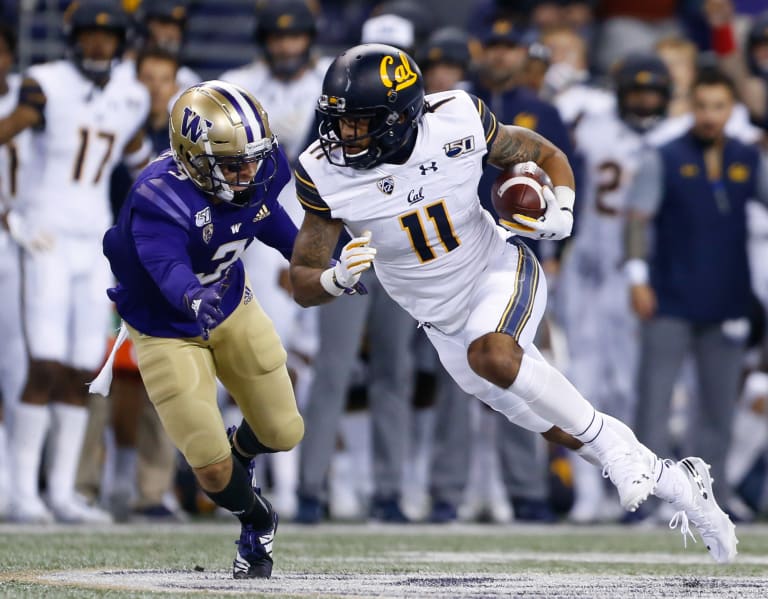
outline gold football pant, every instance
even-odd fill
[[[149,396],[168,435],[193,468],[200,468],[225,460],[230,453],[230,447],[216,400],[216,377],[220,379],[235,401],[260,442],[267,447],[280,451],[289,450],[298,444],[304,433],[303,419],[298,411],[286,364],[286,354],[272,324],[252,294],[248,293],[230,316],[210,333],[209,341],[204,341],[202,337],[182,338],[162,338],[145,335],[128,326],[137,354],[139,369]]]

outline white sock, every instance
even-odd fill
[[[653,472],[656,483],[653,494],[663,500],[672,503],[680,500],[686,489],[690,488],[689,482],[673,460],[662,460],[649,449],[638,441],[634,433],[626,424],[607,414],[603,416],[606,423],[620,435],[625,441],[631,445],[637,444],[646,454],[653,464]]]
[[[691,501],[691,491],[689,482],[685,475],[679,468],[675,462],[671,460],[662,460],[657,458],[654,467],[654,476],[656,483],[653,494],[663,500],[676,506],[681,509]]]
[[[10,485],[9,474],[8,446],[4,422],[0,421],[0,513],[4,513],[7,506]]]
[[[585,443],[593,441],[602,428],[602,416],[560,372],[543,360],[534,358],[524,353],[517,377],[509,389],[524,399],[533,412],[569,433]]]
[[[50,414],[48,405],[35,405],[21,402],[16,406],[14,425],[11,433],[10,452],[13,463],[11,471],[14,481],[13,488],[21,502],[29,500],[39,499],[38,486],[38,477],[42,454],[43,445],[50,422]]]
[[[135,488],[136,483],[137,451],[135,447],[117,447],[115,453],[114,488],[115,492],[127,493],[132,494]]]
[[[56,402],[51,404],[51,408],[54,421],[50,443],[50,449],[51,461],[48,476],[48,494],[52,504],[68,503],[74,498],[75,480],[80,459],[88,418],[88,410],[84,407]]]

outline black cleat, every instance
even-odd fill
[[[242,523],[241,528],[241,534],[239,540],[235,542],[238,548],[233,564],[233,579],[270,578],[273,566],[272,551],[273,540],[278,524],[278,515],[272,511],[273,526],[267,530],[257,531],[253,525]]]

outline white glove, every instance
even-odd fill
[[[354,238],[343,247],[338,263],[331,268],[327,269],[321,274],[320,281],[323,287],[330,295],[339,296],[347,290],[353,288],[358,282],[362,273],[370,268],[377,250],[369,245],[371,240],[371,231],[365,231],[362,236]]]
[[[52,249],[54,245],[54,237],[46,231],[32,231],[22,216],[10,210],[6,215],[6,220],[11,238],[21,247],[26,251],[33,253],[46,252]]]
[[[544,215],[537,219],[518,214],[513,215],[513,220],[531,230],[515,230],[513,232],[532,239],[539,239],[560,240],[570,236],[573,225],[573,213],[571,208],[561,206],[550,187],[543,186],[542,192],[547,205]]]

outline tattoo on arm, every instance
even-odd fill
[[[339,220],[330,220],[305,212],[304,220],[295,241],[290,268],[290,274],[294,298],[296,302],[305,307],[325,303],[334,299],[324,289],[320,281],[320,275],[329,265],[333,250],[337,244],[343,223]]]
[[[533,161],[539,163],[554,150],[554,146],[542,136],[526,128],[506,125],[502,125],[489,153],[488,160],[493,165],[503,169],[520,162]]]
[[[291,265],[327,269],[334,247],[338,241],[342,225],[340,220],[329,220],[306,212],[303,223],[296,238]]]

